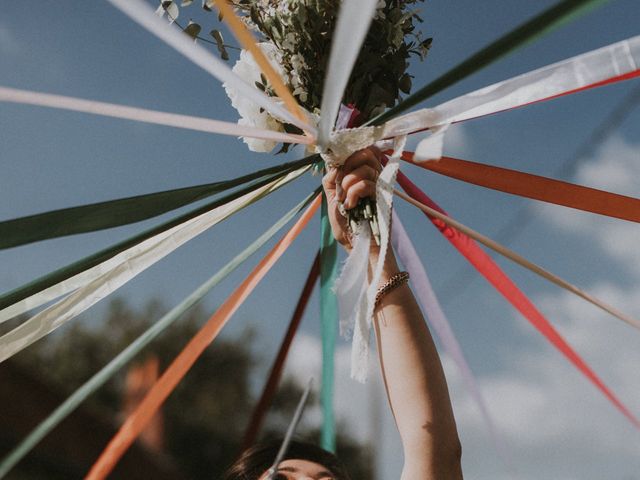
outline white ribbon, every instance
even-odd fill
[[[287,143],[309,144],[313,142],[312,138],[305,136],[273,131],[250,126],[245,126],[234,123],[204,118],[164,112],[89,100],[10,88],[0,87],[0,101],[49,107],[149,123],[211,133],[257,138]]]
[[[519,107],[544,100],[596,84],[623,75],[635,72],[640,68],[640,35],[515,77],[483,88],[448,101],[431,109],[422,109],[391,120],[385,124],[383,138],[391,138],[401,134],[407,134],[434,127],[467,120]]]
[[[339,307],[341,334],[353,330],[351,361],[351,377],[360,382],[364,382],[367,377],[371,325],[375,304],[375,298],[389,244],[393,197],[393,188],[399,167],[399,158],[406,142],[406,136],[396,139],[394,153],[379,176],[376,185],[377,214],[380,233],[380,248],[378,261],[374,267],[371,279],[367,281],[370,242],[369,227],[363,223],[356,235],[354,246],[335,285]]]
[[[323,149],[327,147],[346,86],[376,10],[377,0],[342,0],[333,35],[331,50],[323,88],[321,107],[321,116],[318,135],[318,145]],[[375,143],[371,142],[362,148]]]
[[[311,133],[315,136],[317,131],[315,127],[300,120],[262,92],[231,71],[229,67],[206,49],[201,47],[186,35],[157,16],[152,8],[142,0],[106,0],[137,23],[179,52],[223,83],[230,84],[248,99],[265,109],[274,116],[297,126],[303,130]]]
[[[383,131],[383,127],[358,127],[360,128],[336,130],[329,135],[328,143],[323,147],[317,146],[315,151],[320,154],[327,166],[333,168],[342,166],[347,158],[355,152],[372,145],[382,138]]]
[[[358,231],[354,233],[353,253],[349,255],[342,268],[340,275],[336,280],[333,289],[338,298],[339,319],[340,333],[344,338],[352,334],[354,324],[360,324],[360,316],[366,315],[366,292],[368,283],[367,276],[369,261],[369,252],[371,236],[370,229],[361,223]]]
[[[113,258],[67,281],[50,288],[31,297],[23,305],[41,303],[67,293],[72,286],[80,287],[66,297],[32,317],[0,338],[0,362],[8,358],[78,315],[160,260],[180,246],[264,195],[299,176],[311,167],[304,167],[226,204],[192,219],[165,232],[146,240]]]

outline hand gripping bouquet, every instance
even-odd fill
[[[261,49],[289,87],[295,98],[316,122],[320,115],[321,95],[332,42],[332,36],[340,5],[340,0],[231,0],[232,4],[247,26],[259,36]],[[343,121],[336,128],[348,128],[360,126],[386,109],[395,105],[403,93],[408,94],[411,88],[411,76],[407,71],[411,55],[424,59],[431,43],[431,38],[423,39],[415,24],[422,22],[416,10],[417,0],[379,0],[376,13],[351,75],[342,101]],[[263,109],[238,95],[232,85],[224,85],[227,93],[241,117],[238,123],[292,133],[302,133],[299,128],[273,117]],[[272,97],[275,93],[249,52],[243,50],[233,70]],[[365,201],[349,212],[350,225],[363,220],[369,221],[376,240],[378,240],[374,203]],[[246,138],[245,142],[252,151],[271,152],[277,147],[276,142]],[[282,144],[277,153],[287,152],[290,144]]]

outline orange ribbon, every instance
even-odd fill
[[[212,343],[226,323],[266,274],[306,226],[321,205],[321,196],[318,196],[287,234],[281,239],[190,341],[153,386],[136,409],[126,420],[91,469],[85,478],[89,480],[104,479],[113,469],[119,460],[141,432],[205,349]]]
[[[226,0],[215,0],[217,7],[237,39],[244,48],[249,51],[280,99],[282,99],[288,110],[302,122],[308,124],[309,120],[304,113],[290,91],[264,54],[249,31]]]
[[[407,161],[422,168],[466,182],[507,193],[590,212],[634,222],[640,222],[640,199],[573,184],[540,176],[517,171],[444,156],[439,160],[433,160],[422,162],[414,162],[414,154],[410,152],[403,152],[402,158]]]

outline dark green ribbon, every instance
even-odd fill
[[[106,229],[134,223],[157,216],[238,186],[270,175],[286,173],[316,161],[315,155],[300,160],[267,168],[230,180],[136,196],[47,212],[6,221],[0,223],[0,249],[4,249],[48,239]]]
[[[495,41],[476,53],[460,64],[409,96],[392,108],[370,120],[366,124],[380,125],[474,73],[502,57],[533,41],[556,28],[605,3],[610,0],[563,0]]]

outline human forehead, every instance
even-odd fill
[[[315,462],[301,459],[288,459],[283,461],[279,464],[277,472],[283,475],[285,475],[287,480],[309,479],[318,480],[334,480],[335,478],[331,472],[324,466]],[[259,480],[265,480],[267,473],[265,472],[260,478]]]

